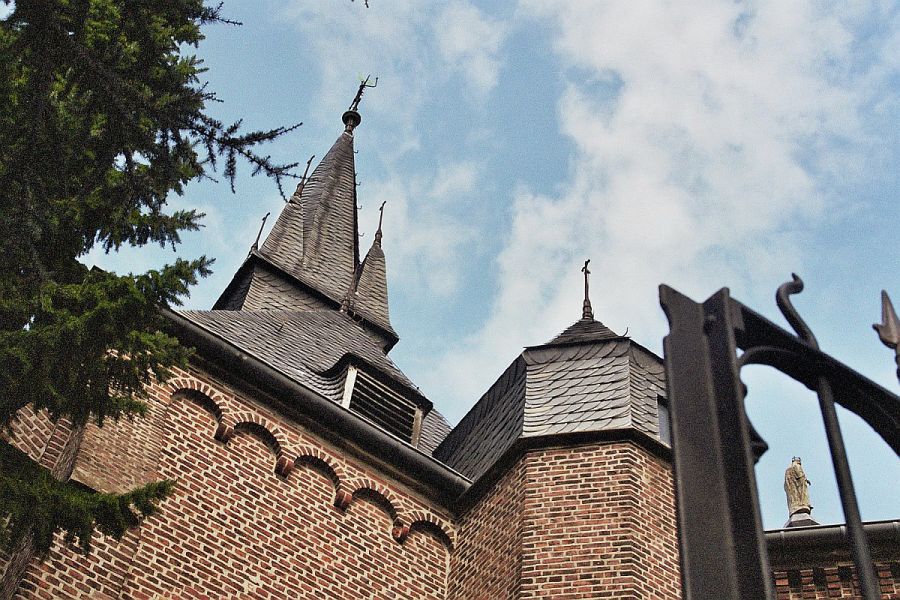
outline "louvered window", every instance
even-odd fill
[[[355,377],[349,404],[350,409],[404,440],[415,444],[417,435],[419,410],[415,403],[405,398],[384,384],[359,369]]]

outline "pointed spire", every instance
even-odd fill
[[[351,285],[359,260],[357,229],[355,172],[353,144],[354,137],[343,132],[328,152],[303,182],[302,194],[294,196],[282,211],[268,236],[261,245],[259,252],[262,257],[327,297],[339,302]]]
[[[589,276],[591,272],[588,268],[591,259],[587,259],[584,264],[581,270],[584,274],[584,297],[582,319],[587,320],[593,320],[593,314],[591,304],[589,297]]]

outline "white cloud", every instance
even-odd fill
[[[896,60],[879,47],[870,49],[875,63],[858,61],[859,30],[883,17],[878,6],[819,5],[812,2],[596,2],[521,1],[521,13],[555,28],[555,50],[570,79],[558,106],[561,131],[576,145],[570,178],[559,197],[536,196],[523,189],[516,194],[509,238],[499,258],[500,284],[493,314],[479,332],[445,357],[429,383],[454,380],[456,397],[470,401],[483,392],[522,345],[541,343],[579,317],[581,260],[592,257],[595,314],[621,333],[627,325],[639,341],[656,348],[666,328],[657,300],[657,284],[665,281],[699,297],[730,281],[740,290],[800,267],[804,258],[796,234],[833,207],[826,183],[839,172],[865,172],[865,158],[857,148],[865,146],[867,133],[858,115],[866,104],[892,101],[883,96],[883,79],[896,71]]]
[[[447,297],[457,291],[461,251],[466,244],[471,242],[475,234],[475,226],[464,222],[450,210],[464,198],[474,191],[479,175],[476,167],[470,163],[442,165],[433,177],[412,177],[396,175],[385,181],[373,183],[366,191],[367,202],[371,209],[365,208],[360,221],[374,224],[377,219],[375,209],[385,201],[384,246],[388,261],[391,280],[400,282],[409,290],[416,290],[424,297]]]
[[[464,76],[471,87],[481,94],[487,93],[496,86],[501,65],[499,55],[506,33],[506,25],[488,18],[474,6],[468,3],[456,1],[445,6],[433,24],[439,50],[448,67]]]

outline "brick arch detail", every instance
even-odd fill
[[[444,544],[448,551],[452,552],[455,546],[456,538],[454,529],[443,519],[429,512],[420,510],[417,510],[410,513],[409,518],[410,518],[409,531],[422,531],[430,534],[435,537]]]
[[[406,527],[404,520],[401,516],[400,510],[403,506],[400,500],[394,492],[384,485],[366,477],[361,477],[348,480],[341,486],[341,491],[346,494],[346,504],[342,506],[338,504],[339,508],[346,509],[355,498],[359,496],[359,492],[370,492],[383,500],[390,516],[393,522],[394,536],[396,540],[398,534],[397,529]],[[408,533],[408,526],[405,531]]]
[[[209,408],[218,422],[222,422],[226,412],[227,403],[223,395],[218,392],[208,385],[196,379],[188,377],[177,377],[171,379],[166,382],[166,387],[170,393],[169,400],[171,402],[175,395],[184,391],[193,391],[202,394],[209,402]]]
[[[287,455],[288,440],[286,435],[275,425],[265,418],[258,414],[247,411],[243,411],[232,415],[226,415],[224,420],[228,425],[234,429],[239,429],[243,426],[250,426],[246,429],[261,433],[265,441],[270,447],[277,458],[280,458]]]
[[[245,429],[250,433],[259,437],[272,451],[276,459],[274,472],[281,477],[287,478],[296,465],[287,450],[288,444],[287,436],[280,429],[265,418],[255,413],[244,411],[231,415],[226,415],[222,422],[225,430],[221,437],[217,431],[216,439],[227,443],[233,436],[236,430]]]
[[[348,479],[340,462],[329,454],[317,447],[310,445],[302,445],[292,449],[293,451],[295,465],[308,464],[315,464],[322,468],[327,474],[334,486],[335,492],[343,489],[343,485]]]

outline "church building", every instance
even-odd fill
[[[353,106],[335,143],[287,202],[268,236],[254,247],[211,309],[167,312],[173,334],[196,350],[189,367],[150,389],[148,416],[75,431],[40,414],[22,412],[11,440],[47,468],[73,460],[72,479],[99,492],[123,492],[151,480],[174,479],[176,489],[155,514],[118,541],[96,534],[88,554],[60,538],[47,557],[25,557],[17,577],[8,563],[3,584],[14,598],[291,598],[475,599],[574,598],[680,599],[679,558],[663,359],[595,319],[587,292],[580,314],[574,306],[571,325],[551,340],[536,340],[515,358],[454,428],[392,360],[389,352],[401,340],[391,321],[381,223],[370,248],[359,248],[354,139],[362,119]],[[778,599],[855,597],[854,576],[834,525],[781,529],[768,535]],[[900,598],[900,529],[897,521],[880,525],[875,553],[884,598]]]

